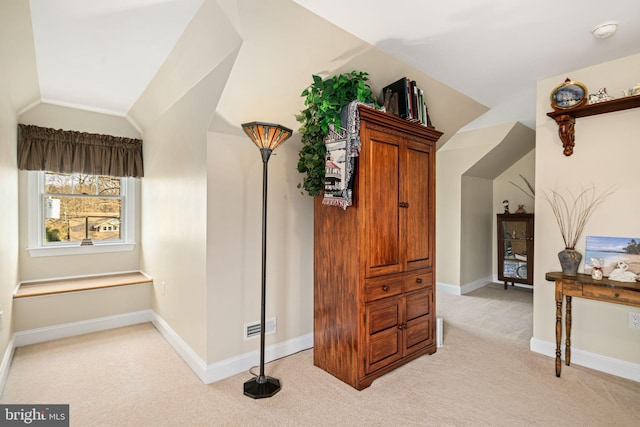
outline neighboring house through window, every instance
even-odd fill
[[[135,184],[132,178],[124,178],[74,173],[68,174],[40,171],[29,171],[29,251],[32,256],[39,256],[132,250],[134,246],[135,226]]]

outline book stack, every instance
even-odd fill
[[[393,114],[410,121],[419,123],[426,126],[433,127],[429,116],[427,107],[424,96],[424,91],[418,87],[415,81],[404,77],[382,89],[380,104],[384,105],[387,112]]]

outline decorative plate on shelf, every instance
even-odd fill
[[[561,110],[574,108],[583,104],[587,101],[587,97],[588,93],[587,88],[583,83],[571,80],[568,78],[562,83],[554,88],[550,95],[551,105],[555,110]]]

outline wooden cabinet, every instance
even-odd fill
[[[314,200],[314,364],[359,390],[368,387],[374,379],[418,356],[436,352],[435,323],[434,245],[435,211],[435,143],[442,133],[376,110],[360,106],[360,132],[362,148],[357,161],[353,205],[344,210],[338,207],[323,205],[321,196]]]
[[[497,214],[497,239],[498,279],[503,282],[506,290],[508,281],[512,284],[517,283],[533,285],[534,247],[534,214]]]

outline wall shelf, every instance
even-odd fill
[[[618,111],[640,107],[640,95],[635,95],[592,104],[585,104],[571,109],[563,110],[557,110],[547,113],[548,116],[556,121],[559,127],[558,133],[563,144],[564,152],[565,156],[570,156],[573,152],[575,136],[575,118],[584,117]]]

